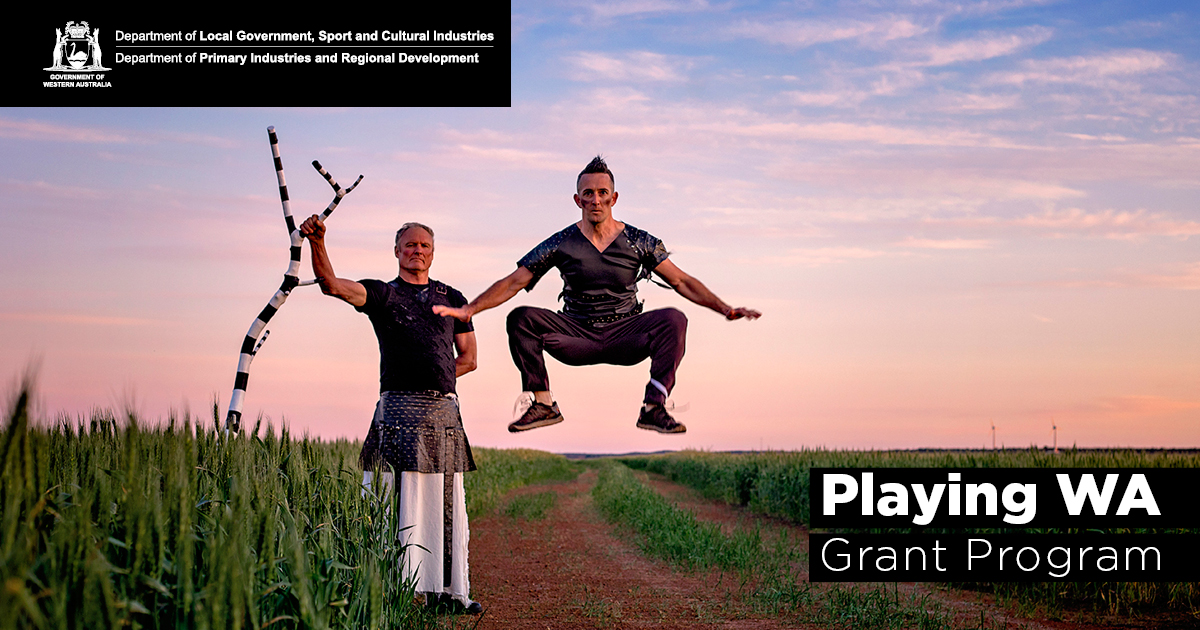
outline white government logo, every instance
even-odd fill
[[[102,51],[99,41],[99,29],[91,29],[87,21],[77,24],[70,20],[63,29],[56,29],[56,41],[52,57],[52,66],[44,69],[50,71],[75,72],[90,72],[111,70],[102,65]]]

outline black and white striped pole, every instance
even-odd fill
[[[242,410],[249,374],[249,366],[269,333],[266,329],[267,324],[282,306],[294,287],[315,284],[319,279],[301,281],[298,276],[300,267],[303,237],[300,233],[291,212],[289,198],[275,130],[272,125],[268,131],[285,221],[290,238],[290,262],[281,285],[269,302],[258,315],[247,333],[241,347],[236,376],[225,424],[226,431],[239,432],[241,427]],[[350,186],[343,189],[315,159],[312,164],[331,186],[335,193],[333,200],[323,212],[322,219],[327,219],[345,195],[352,191],[363,179],[362,175]]]

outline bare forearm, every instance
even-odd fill
[[[523,288],[528,285],[533,274],[523,267],[519,267],[515,272],[496,282],[468,304],[465,308],[471,315],[496,307],[506,302],[513,297]]]
[[[311,263],[314,274],[324,294],[331,294],[333,287],[330,281],[336,279],[333,268],[324,245],[323,240],[317,240],[310,238],[309,240],[311,255]]]
[[[715,311],[727,317],[733,309],[719,298],[700,281],[693,277],[687,276],[674,287],[678,293],[690,301]]]
[[[728,320],[733,320],[745,318],[751,320],[757,319],[762,314],[754,309],[742,307],[731,307],[710,291],[705,285],[695,278],[683,272],[671,260],[663,260],[654,271],[667,281],[677,292],[690,301],[715,311],[719,313]]]
[[[521,289],[527,286],[533,277],[532,272],[523,267],[519,267],[516,271],[495,283],[469,303],[461,307],[450,307],[439,305],[433,306],[433,312],[438,315],[451,317],[467,322],[477,313],[500,305],[513,297]]]
[[[456,373],[456,377],[460,377],[476,369],[477,365],[474,356],[468,357],[460,354],[456,359],[455,367]]]
[[[337,296],[338,282],[323,241],[310,238],[311,261],[314,274],[324,294]]]
[[[322,239],[315,239],[309,238],[313,270],[323,293],[343,300],[357,306],[365,305],[365,289],[358,282],[337,278]]]
[[[519,289],[512,287],[510,282],[506,278],[498,281],[469,303],[466,307],[473,315],[500,305],[515,296]]]
[[[459,333],[455,335],[455,345],[457,354],[455,363],[456,377],[460,377],[463,375],[476,369],[477,346],[474,331],[465,333]]]
[[[360,283],[337,278],[334,271],[324,244],[324,238],[326,231],[324,224],[318,215],[314,214],[303,222],[299,229],[301,235],[309,241],[311,253],[312,267],[324,294],[333,296],[343,300],[357,307],[363,306],[366,302],[366,290]]]

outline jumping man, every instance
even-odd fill
[[[508,315],[507,326],[511,355],[521,374],[523,390],[533,393],[533,402],[522,416],[508,426],[511,433],[559,423],[564,419],[550,392],[543,351],[567,365],[633,365],[651,357],[650,377],[636,427],[663,433],[684,433],[687,427],[671,418],[664,405],[674,386],[676,370],[684,354],[687,318],[674,307],[643,312],[643,304],[637,300],[637,282],[655,273],[687,300],[718,312],[727,319],[757,319],[761,314],[757,310],[727,305],[695,278],[688,275],[671,262],[662,242],[650,234],[613,218],[612,209],[618,199],[613,174],[599,155],[579,173],[574,201],[582,211],[582,219],[546,239],[520,260],[515,271],[494,284],[464,307],[434,306],[434,312],[468,323],[476,313],[504,304],[522,289],[530,291],[550,268],[558,267],[564,281],[561,312],[526,306],[516,308]]]

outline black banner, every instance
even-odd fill
[[[287,11],[217,10],[215,5],[172,11],[109,9],[74,11],[35,9],[5,40],[10,75],[5,104],[41,106],[111,105],[196,106],[220,105],[299,106],[507,106],[511,105],[511,3],[486,3],[465,11],[451,4],[422,5],[420,9],[350,7],[299,12],[290,4]]]
[[[962,469],[906,468],[843,469],[813,468],[810,479],[810,524],[817,528],[920,530],[926,528],[947,529],[970,528],[997,529],[1032,528],[1110,529],[1115,528],[1185,528],[1200,526],[1200,506],[1194,497],[1194,489],[1200,486],[1200,469],[1064,468],[966,468]]]
[[[1200,578],[1200,536],[1181,534],[1008,534],[983,535],[953,534],[814,534],[810,535],[810,581],[949,581],[954,582],[1053,581],[1195,581]]]

